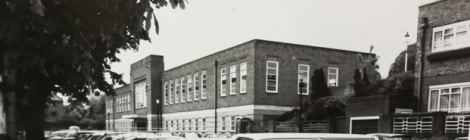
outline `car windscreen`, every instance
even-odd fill
[[[390,137],[376,136],[380,139],[378,140],[411,140],[411,137],[403,137],[405,136],[399,137]]]

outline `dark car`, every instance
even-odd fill
[[[377,140],[412,140],[412,136],[410,135],[405,134],[401,134],[385,133],[374,133],[370,134],[366,134],[369,135],[375,136],[379,139]]]

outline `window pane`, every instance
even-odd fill
[[[449,93],[449,89],[441,89],[441,94],[445,94]]]
[[[458,108],[459,100],[460,102],[460,96],[462,95],[458,94],[451,94],[450,107],[451,108]]]
[[[443,111],[446,111],[449,107],[449,95],[441,95],[440,109]]]
[[[462,110],[464,110],[469,111],[470,109],[470,87],[467,87],[463,88],[461,105]]]
[[[452,47],[453,37],[453,28],[449,28],[451,29],[446,29],[444,32],[445,36],[444,34],[444,49],[447,49]]]
[[[268,68],[277,68],[277,63],[272,62],[268,62]]]
[[[442,42],[442,31],[438,31],[440,32],[435,32],[434,37],[434,42],[433,51],[436,50],[440,50],[442,46],[441,44]]]
[[[274,76],[277,72],[277,70],[275,69],[268,69],[268,74],[274,74]]]
[[[438,104],[439,90],[433,90],[429,93],[431,94],[430,97],[431,98],[430,101],[430,107],[431,111],[438,109]]]
[[[328,71],[330,74],[336,74],[337,73],[337,69],[331,68],[329,68]]]

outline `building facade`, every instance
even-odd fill
[[[46,110],[47,119],[58,119],[63,116],[64,112],[65,112],[64,108],[63,99],[55,95],[50,98],[50,103],[48,105],[47,112]]]
[[[350,83],[353,79],[354,70],[359,62],[357,58],[358,53],[364,56],[374,56],[374,54],[286,43],[255,39],[168,70],[164,71],[163,56],[152,55],[131,65],[131,83],[116,90],[117,96],[107,99],[108,110],[116,111],[112,108],[120,104],[118,97],[122,94],[129,94],[123,96],[125,104],[127,103],[129,110],[119,113],[110,113],[111,118],[116,119],[114,124],[124,125],[126,129],[145,126],[149,129],[160,127],[165,130],[175,132],[214,133],[217,127],[217,132],[228,133],[235,132],[236,118],[249,118],[255,121],[268,121],[285,112],[299,106],[299,91],[302,91],[302,97],[304,102],[310,99],[310,79],[315,69],[322,69],[333,95],[340,96],[346,96],[351,93],[347,91]],[[299,89],[300,80],[305,85],[303,89]],[[158,114],[162,114],[160,120]],[[117,123],[118,118],[121,123]]]
[[[451,112],[470,112],[470,36],[468,32],[470,32],[470,3],[465,0],[443,0],[424,5],[419,8],[419,15],[420,29],[418,33],[418,42],[416,67],[422,71],[416,71],[416,82],[415,93],[420,99],[420,111],[425,112],[434,112],[438,111]]]

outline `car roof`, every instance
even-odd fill
[[[397,137],[406,136],[410,136],[412,135],[405,134],[401,134],[387,133],[371,133],[366,135],[370,135],[378,136],[393,137]]]
[[[257,133],[255,134],[238,134],[234,136],[239,137],[245,137],[261,139],[266,138],[287,138],[285,137],[292,138],[299,138],[312,137],[316,137],[323,138],[321,137],[328,138],[373,138],[372,136],[355,134],[343,134],[323,133]]]
[[[468,139],[468,137],[457,137],[459,138],[455,138],[458,139]]]

